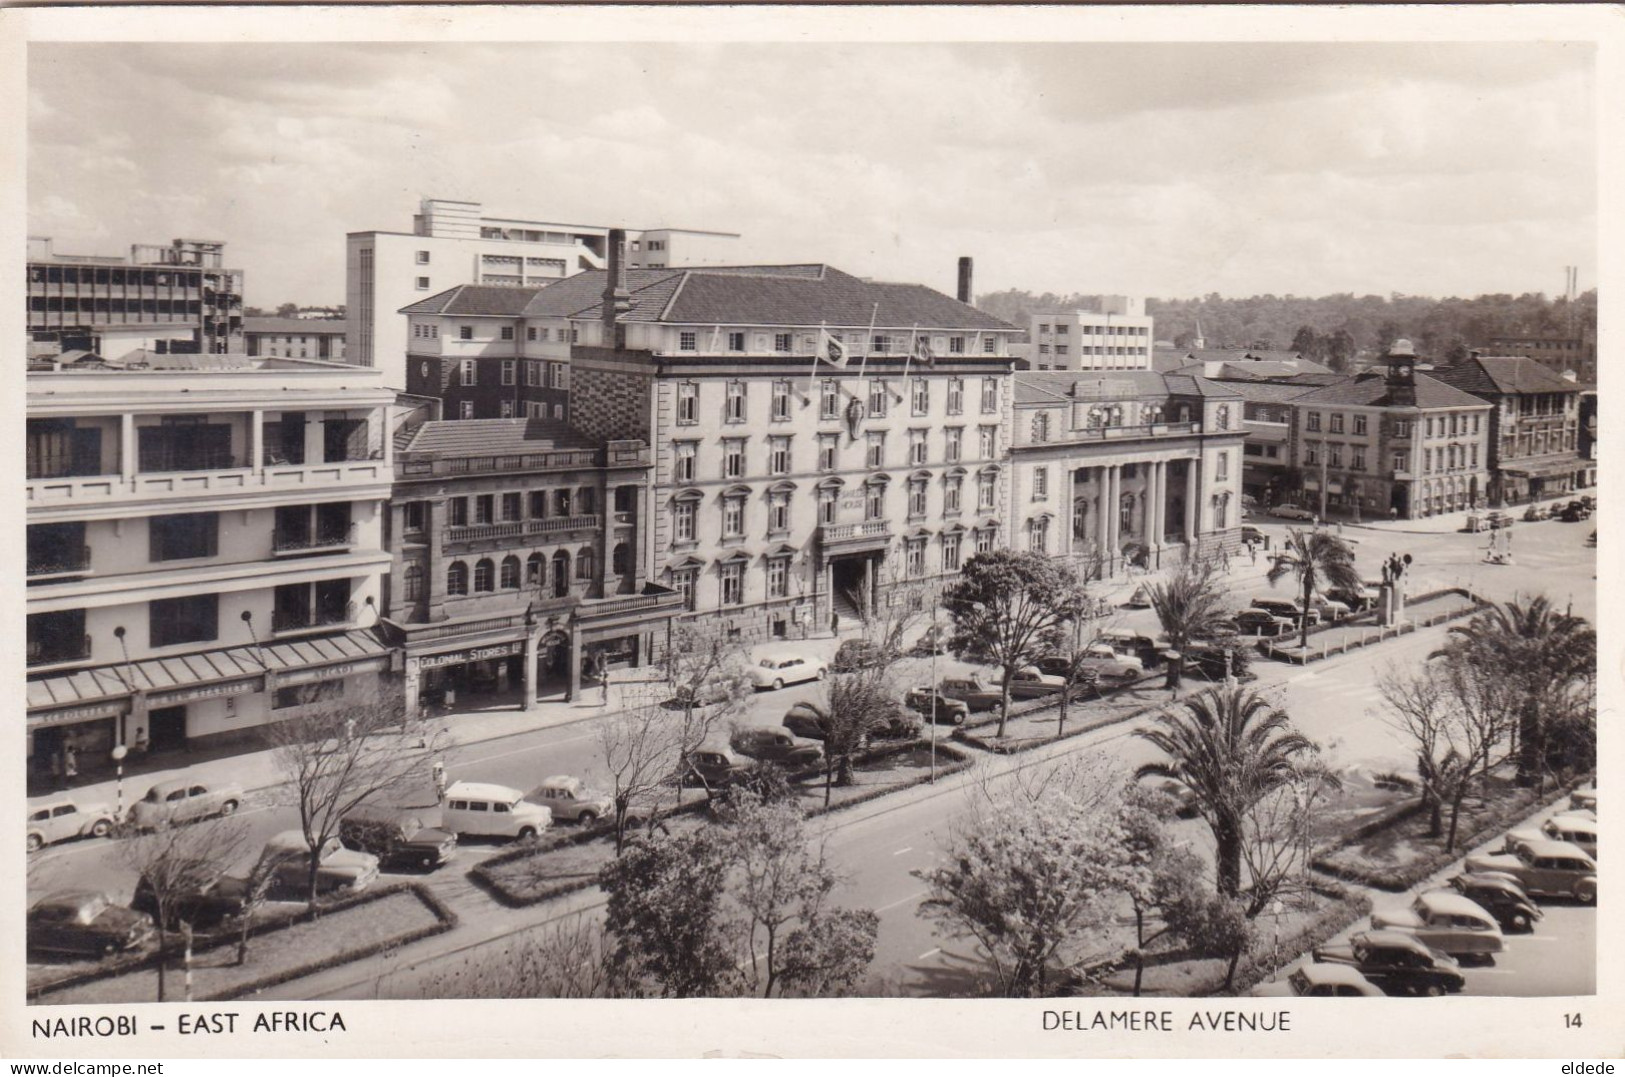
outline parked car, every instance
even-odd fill
[[[1490,913],[1469,898],[1455,891],[1435,890],[1419,894],[1409,907],[1376,911],[1370,916],[1373,930],[1393,930],[1412,935],[1430,947],[1460,959],[1464,956],[1489,956],[1504,950],[1504,941],[1497,921]]]
[[[1193,641],[1182,651],[1186,672],[1193,672],[1213,681],[1222,681],[1228,673],[1238,681],[1252,680],[1257,676],[1250,672],[1246,648],[1233,643],[1227,644],[1210,641]]]
[[[457,835],[449,830],[428,824],[416,810],[364,805],[346,814],[340,821],[339,838],[346,849],[375,855],[384,870],[414,869],[427,872],[451,862],[456,855]]]
[[[794,736],[785,729],[770,727],[748,727],[735,730],[728,741],[732,750],[753,759],[771,761],[789,768],[800,768],[820,765],[823,759],[823,747],[815,741]]]
[[[1238,634],[1258,636],[1277,636],[1294,631],[1297,627],[1296,622],[1261,609],[1243,609],[1235,613],[1230,620],[1234,625]]]
[[[1566,505],[1557,516],[1562,522],[1579,522],[1589,519],[1592,512],[1577,501]]]
[[[749,668],[748,675],[753,685],[759,689],[782,689],[785,685],[823,678],[826,674],[826,665],[819,660],[798,654],[786,652],[779,652],[763,656],[755,666]]]
[[[304,895],[308,890],[311,849],[302,830],[293,829],[278,833],[268,840],[261,854],[259,871],[269,871],[271,878],[269,890],[274,895]],[[318,851],[316,873],[316,891],[318,895],[365,889],[380,874],[379,858],[371,854],[345,848],[337,835],[326,840]]]
[[[1300,622],[1304,614],[1303,605],[1296,600],[1267,596],[1251,599],[1251,608],[1265,611],[1292,622],[1295,627]],[[1310,608],[1308,612],[1308,624],[1312,626],[1320,624],[1321,618],[1318,609]]]
[[[1353,966],[1327,963],[1305,963],[1281,980],[1258,984],[1248,993],[1253,997],[1383,997],[1383,991],[1371,982]]]
[[[1571,810],[1587,810],[1594,813],[1597,809],[1597,792],[1595,788],[1583,790],[1578,790],[1570,794],[1569,805]]]
[[[727,748],[709,745],[688,754],[686,769],[681,776],[682,784],[689,786],[705,786],[709,788],[721,788],[733,784],[749,769],[750,761]]]
[[[1126,608],[1135,609],[1151,608],[1150,590],[1143,584],[1136,587],[1127,601],[1123,604]]]
[[[1317,514],[1308,509],[1290,505],[1277,506],[1270,510],[1272,514],[1278,518],[1296,520],[1313,520],[1317,518]]]
[[[691,706],[698,707],[708,706],[726,701],[734,694],[733,685],[726,679],[710,677],[697,684],[685,684],[677,686],[672,698],[666,705],[680,709]]]
[[[827,735],[823,717],[815,706],[806,702],[797,702],[788,709],[783,717],[782,724],[793,736],[815,740],[825,740]]]
[[[849,639],[841,642],[829,667],[831,671],[844,673],[879,667],[887,664],[888,656],[882,647],[874,642],[866,639]]]
[[[55,797],[28,801],[27,836],[27,851],[33,852],[48,844],[84,836],[105,837],[111,832],[116,821],[111,806],[98,802],[79,803],[70,793]]]
[[[947,677],[942,679],[937,690],[945,697],[962,701],[972,711],[990,710],[1000,705],[1002,701],[1002,691],[1000,687],[987,685],[975,674],[965,677]]]
[[[213,928],[242,915],[248,906],[248,881],[224,874],[213,874],[212,876],[199,878],[194,885],[177,888],[166,896],[164,913],[165,929],[176,929],[182,922],[201,929]],[[148,876],[144,874],[138,879],[130,907],[151,917],[155,923],[159,920],[157,895]]]
[[[880,707],[873,726],[867,734],[868,739],[910,739],[920,734],[921,720],[896,701],[888,700]],[[814,705],[799,701],[788,709],[782,722],[785,729],[794,737],[818,741],[828,740],[823,717]]]
[[[1258,527],[1250,525],[1243,525],[1241,528],[1241,539],[1243,543],[1264,545],[1265,539],[1264,533]]]
[[[1524,828],[1511,831],[1507,835],[1501,852],[1511,852],[1517,844],[1545,839],[1571,843],[1582,849],[1592,860],[1597,860],[1598,836],[1597,822],[1593,816],[1570,812],[1564,812],[1547,820],[1537,828]]]
[[[1009,678],[1010,690],[1013,699],[1026,699],[1060,693],[1066,686],[1068,680],[1063,676],[1042,673],[1036,666],[1029,666],[1015,671]]]
[[[1326,594],[1316,593],[1312,599],[1312,608],[1320,622],[1337,622],[1350,615],[1353,611],[1350,605]]]
[[[1454,959],[1429,947],[1412,935],[1393,931],[1369,931],[1352,934],[1348,945],[1319,947],[1312,951],[1313,961],[1351,966],[1389,995],[1415,995],[1438,996],[1461,991],[1466,981]]]
[[[1512,851],[1489,855],[1469,856],[1464,864],[1469,873],[1500,873],[1513,879],[1528,895],[1570,897],[1586,905],[1595,902],[1597,895],[1596,862],[1581,849],[1570,843],[1546,839],[1519,843]]]
[[[913,645],[911,653],[921,656],[930,656],[933,652],[940,653],[946,653],[946,647],[953,634],[949,626],[942,624],[929,625]]]
[[[970,708],[965,701],[945,696],[927,685],[910,688],[902,699],[906,707],[927,717],[933,724],[962,725],[968,717]]]
[[[145,914],[117,905],[103,892],[84,890],[62,890],[47,894],[32,905],[27,914],[26,938],[28,950],[104,957],[143,946],[154,934],[153,920]]]
[[[547,807],[529,802],[519,790],[497,784],[461,781],[452,783],[446,790],[441,811],[443,828],[460,836],[498,837],[523,840],[535,837],[552,824],[552,813]]]
[[[1161,660],[1161,653],[1164,648],[1157,640],[1145,634],[1123,629],[1108,629],[1098,633],[1088,649],[1094,654],[1101,645],[1109,649],[1112,655],[1107,655],[1103,650],[1097,652],[1107,657],[1114,655],[1124,661],[1139,665],[1143,669],[1154,669]]]
[[[560,775],[547,778],[543,783],[526,795],[525,802],[542,805],[548,808],[554,821],[565,820],[584,825],[589,825],[612,812],[613,804],[610,796],[588,789],[579,777]]]
[[[149,789],[145,796],[130,807],[129,820],[137,829],[152,829],[166,823],[173,824],[188,822],[215,815],[228,816],[235,812],[243,799],[242,789],[235,784],[207,782],[183,777],[157,783]]]
[[[1535,522],[1547,519],[1549,515],[1549,511],[1546,506],[1533,503],[1527,506],[1521,518],[1527,522]]]
[[[1378,592],[1363,584],[1351,588],[1327,587],[1324,595],[1329,599],[1342,603],[1352,612],[1362,612],[1374,606],[1378,598]]]
[[[1092,654],[1085,653],[1077,656],[1059,655],[1048,655],[1037,660],[1035,666],[1042,673],[1065,678],[1070,677],[1074,686],[1093,686],[1100,682],[1100,669],[1105,666],[1119,667],[1136,678],[1141,671],[1125,662],[1119,661],[1116,655],[1106,657],[1098,650]]]
[[[1462,873],[1452,877],[1446,883],[1455,891],[1472,900],[1496,918],[1503,932],[1525,932],[1531,930],[1534,923],[1544,917],[1541,912],[1515,882],[1504,876],[1488,874]]]

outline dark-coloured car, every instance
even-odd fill
[[[1239,681],[1252,680],[1257,676],[1250,671],[1246,648],[1238,643],[1225,643],[1205,641],[1194,641],[1186,645],[1183,653],[1186,671],[1194,673],[1214,682],[1225,680],[1227,673]]]
[[[909,739],[918,735],[921,727],[920,720],[906,711],[901,704],[887,700],[868,735],[871,739]],[[823,717],[814,705],[800,701],[786,712],[782,725],[795,737],[818,741],[828,740]]]
[[[952,629],[942,624],[935,624],[927,627],[911,648],[913,655],[928,656],[934,653],[945,654],[947,645],[952,636]]]
[[[1091,649],[1103,644],[1121,659],[1138,662],[1144,670],[1154,669],[1161,662],[1161,655],[1165,645],[1148,635],[1124,629],[1107,629],[1097,634],[1091,645]]]
[[[946,697],[936,692],[929,686],[918,686],[908,690],[903,700],[905,706],[927,717],[935,724],[962,725],[968,717],[970,708],[963,700]]]
[[[1389,995],[1416,995],[1437,996],[1461,991],[1466,982],[1457,962],[1442,952],[1431,949],[1413,936],[1393,931],[1370,931],[1353,934],[1348,945],[1319,947],[1311,951],[1314,961],[1350,965]]]
[[[1230,619],[1238,634],[1273,637],[1294,631],[1297,626],[1293,621],[1261,609],[1244,609],[1236,612]]]
[[[1258,527],[1250,525],[1243,525],[1241,528],[1241,539],[1243,543],[1256,544],[1262,545],[1265,541],[1265,537],[1263,532]]]
[[[867,639],[847,639],[839,645],[829,667],[831,671],[839,673],[857,672],[866,669],[877,668],[888,663],[890,656],[877,644]]]
[[[789,768],[816,766],[822,762],[823,752],[821,745],[814,741],[794,736],[786,728],[752,727],[735,730],[729,741],[730,748],[736,752],[753,759],[770,761]]]
[[[47,894],[32,905],[27,914],[27,945],[30,951],[89,955],[103,957],[140,947],[154,935],[154,923],[146,914],[114,904],[105,893],[91,890],[63,890]]]
[[[452,861],[457,850],[457,836],[449,831],[429,825],[416,810],[363,805],[345,815],[340,821],[339,836],[345,848],[378,856],[381,869],[431,871]]]
[[[1533,929],[1533,924],[1543,918],[1543,914],[1516,883],[1509,879],[1498,875],[1479,873],[1460,873],[1446,881],[1454,890],[1472,900],[1496,918],[1504,932],[1526,932]]]
[[[213,928],[242,915],[248,905],[249,883],[241,878],[221,874],[196,880],[194,884],[175,888],[165,899],[164,918],[166,929],[177,929],[183,922],[199,929]],[[137,883],[130,906],[135,911],[146,914],[156,922],[159,918],[157,895],[147,875],[142,875]]]
[[[750,767],[751,761],[729,749],[717,746],[707,746],[690,753],[687,758],[686,768],[681,776],[682,784],[689,786],[704,786],[714,789],[728,786],[740,780]]]
[[[1563,841],[1541,840],[1519,843],[1512,851],[1491,855],[1469,856],[1464,864],[1468,873],[1496,873],[1512,877],[1528,895],[1569,897],[1583,904],[1596,902],[1598,884],[1596,862],[1577,846]]]
[[[1570,503],[1562,509],[1557,517],[1563,522],[1579,522],[1589,519],[1592,512],[1577,501]]]

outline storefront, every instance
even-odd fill
[[[408,690],[408,707],[412,705],[413,695],[424,706],[433,708],[480,707],[523,692],[525,642],[520,639],[474,647],[460,647],[408,656],[406,660],[407,682],[416,686]]]

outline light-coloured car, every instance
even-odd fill
[[[113,828],[116,819],[110,806],[97,802],[79,803],[72,795],[28,801],[27,850],[33,852],[48,844],[80,837],[106,837]]]
[[[1042,673],[1037,667],[1029,666],[1015,671],[1010,678],[1010,689],[1012,698],[1017,699],[1034,698],[1061,692],[1066,686],[1066,677]]]
[[[151,829],[162,825],[189,822],[215,815],[228,816],[235,812],[243,800],[243,790],[235,783],[219,783],[185,776],[156,783],[144,796],[130,807],[129,821],[139,829]]]
[[[1598,856],[1598,825],[1596,820],[1588,814],[1565,812],[1552,817],[1536,828],[1520,828],[1507,833],[1502,852],[1512,852],[1516,845],[1544,839],[1572,843],[1583,850],[1595,861]]]
[[[1594,787],[1589,789],[1577,790],[1570,795],[1569,804],[1571,811],[1587,810],[1594,813],[1597,809],[1597,791]]]
[[[308,891],[311,848],[302,831],[295,829],[278,833],[268,840],[260,856],[260,872],[270,872],[272,895],[303,895]],[[378,856],[345,848],[338,835],[334,835],[321,845],[316,870],[316,894],[363,890],[377,878],[380,869]]]
[[[1413,935],[1429,947],[1453,956],[1495,954],[1504,950],[1504,941],[1497,919],[1475,902],[1456,891],[1436,890],[1419,894],[1409,907],[1373,912],[1371,919],[1373,929],[1398,931]]]
[[[1311,962],[1299,967],[1282,980],[1263,983],[1256,986],[1250,992],[1251,997],[1385,997],[1385,993],[1351,965]]]
[[[526,801],[547,807],[554,820],[567,820],[586,825],[610,814],[613,806],[610,797],[587,789],[579,778],[571,776],[555,776],[547,779],[537,788],[526,796]]]
[[[1467,857],[1465,868],[1468,873],[1498,873],[1511,877],[1528,895],[1570,897],[1584,904],[1595,903],[1597,896],[1597,863],[1581,849],[1571,843],[1548,840],[1519,842],[1511,852]]]
[[[460,781],[448,785],[442,804],[442,828],[458,835],[518,839],[523,840],[536,837],[551,825],[552,815],[547,807],[529,802],[519,790],[497,784]]]
[[[1316,512],[1297,506],[1283,505],[1270,508],[1271,514],[1281,519],[1312,520],[1316,519]]]
[[[749,668],[748,675],[752,684],[759,689],[781,689],[787,685],[812,680],[823,679],[827,668],[824,662],[805,655],[787,652],[777,652],[762,656],[755,665]]]
[[[1322,622],[1334,622],[1344,619],[1353,612],[1350,606],[1344,602],[1316,592],[1311,600],[1313,608]]]

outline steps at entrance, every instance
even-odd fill
[[[833,609],[843,620],[862,621],[861,611],[846,595],[838,591],[832,597]]]

